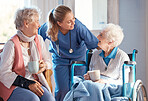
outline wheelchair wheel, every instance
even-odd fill
[[[141,80],[137,80],[134,86],[133,91],[133,101],[148,101],[147,96],[146,90],[144,86],[145,85],[143,85]]]

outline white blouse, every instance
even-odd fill
[[[10,39],[5,45],[2,53],[1,54],[0,59],[1,57],[0,64],[0,81],[8,88],[10,88],[14,81],[18,75],[14,72],[12,71],[12,67],[14,62],[15,52],[14,44]],[[42,56],[43,60],[47,63],[48,66],[47,69],[52,69],[52,62],[50,54],[47,50],[44,42],[41,36],[39,34],[38,36],[39,40],[41,44],[40,43],[42,51]],[[28,54],[27,48],[25,48],[22,46],[21,46],[24,62],[25,69],[26,73],[25,78],[30,79],[30,80],[34,79],[31,73],[29,72],[28,67],[28,63],[30,60],[30,56]]]

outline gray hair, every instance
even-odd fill
[[[16,29],[21,29],[19,28],[23,27],[24,23],[24,21],[27,21],[27,23],[30,23],[34,21],[34,17],[37,16],[41,17],[40,16],[40,12],[39,9],[38,9],[34,7],[35,8],[28,8],[18,9],[15,15],[15,19],[14,23],[16,27]]]
[[[115,25],[115,24],[114,24],[111,23],[107,24],[105,28],[102,30],[105,31],[105,35],[106,39],[110,42],[114,41],[114,46],[116,47],[120,45],[124,37],[123,31],[121,27],[119,25]]]

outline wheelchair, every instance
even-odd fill
[[[130,61],[125,61],[123,65],[122,71],[123,79],[123,90],[122,90],[123,92],[121,97],[126,97],[130,100],[128,101],[148,101],[146,89],[141,80],[137,80],[136,82],[136,63],[135,58],[136,60],[136,55],[138,52],[135,48],[132,53],[133,54],[128,54],[128,55],[130,59]],[[85,68],[85,72],[89,71],[88,70],[89,65],[93,51],[91,50],[87,50],[86,53],[86,61],[72,61],[71,66],[71,79],[70,86],[71,88],[74,83],[74,70],[75,66],[84,66]],[[126,83],[125,76],[125,68],[130,68],[129,79],[128,83],[127,81]]]
[[[139,52],[135,49],[134,49],[132,54],[128,54],[128,55],[130,59],[130,61],[125,61],[123,65],[122,71],[123,75],[123,95],[124,97],[128,97],[130,101],[148,101],[147,96],[146,90],[144,85],[143,84],[141,80],[137,80],[136,82],[136,60],[135,62],[136,53]],[[125,80],[125,68],[130,68],[129,78],[129,82],[126,83]]]

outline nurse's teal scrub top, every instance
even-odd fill
[[[86,53],[86,49],[92,49],[97,48],[98,40],[86,27],[86,26],[81,23],[77,18],[75,21],[74,29],[69,31],[66,35],[63,35],[59,29],[58,36],[58,40],[55,42],[51,41],[50,37],[48,37],[46,32],[47,30],[47,23],[43,24],[39,30],[39,34],[43,37],[44,41],[47,37],[50,40],[49,51],[54,54],[52,54],[53,60],[52,60],[54,65],[68,65],[72,62],[71,61],[75,60],[79,61],[78,60],[84,61],[85,59]],[[69,49],[72,48],[73,49],[73,53],[69,53]],[[70,42],[70,38],[71,36],[71,40]],[[71,47],[70,46],[71,44]]]

